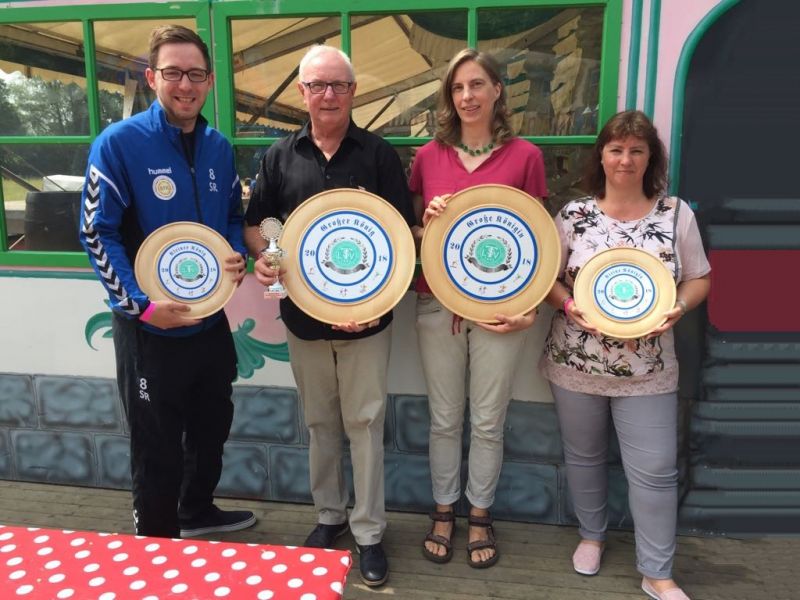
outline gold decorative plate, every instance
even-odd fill
[[[156,229],[144,240],[137,254],[134,267],[135,275],[141,289],[154,301],[167,300],[183,303],[191,307],[187,317],[204,318],[220,310],[229,300],[236,288],[235,283],[224,269],[224,260],[235,253],[225,238],[213,229],[195,222],[174,222]]]
[[[643,249],[620,247],[605,250],[594,255],[578,272],[573,291],[576,305],[584,314],[587,320],[608,336],[620,339],[631,339],[645,336],[665,321],[664,314],[675,306],[676,286],[671,272],[660,259]]]
[[[477,322],[495,322],[497,313],[513,316],[529,312],[545,299],[555,281],[560,264],[560,241],[554,222],[540,202],[522,191],[505,185],[479,185],[461,191],[448,198],[445,212],[427,223],[421,245],[421,261],[426,280],[437,299],[453,313]]]
[[[366,323],[387,313],[400,301],[409,287],[415,266],[415,246],[408,224],[395,208],[377,195],[357,189],[342,188],[322,192],[306,200],[291,213],[284,225],[279,244],[286,253],[283,263],[285,271],[283,281],[290,297],[304,312],[318,320],[330,324],[351,322]]]

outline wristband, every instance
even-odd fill
[[[688,309],[685,301],[681,299],[677,299],[674,304],[681,309],[681,316],[682,316],[686,314]]]
[[[139,320],[143,322],[148,322],[152,316],[155,311],[156,307],[156,302],[150,301],[148,307],[143,311],[139,317]]]
[[[571,304],[574,303],[574,299],[572,296],[568,296],[563,302],[562,306],[563,310],[567,315],[569,314],[568,309]]]

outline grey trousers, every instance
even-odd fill
[[[387,374],[391,337],[391,325],[378,334],[355,340],[301,340],[287,331],[291,363],[310,435],[309,450],[310,485],[319,523],[332,525],[346,522],[349,497],[342,464],[344,434],[349,438],[355,498],[349,521],[355,541],[362,546],[380,542],[386,527],[384,492],[384,455],[383,436],[387,391]]]
[[[502,334],[486,331],[470,321],[462,321],[459,330],[453,333],[453,313],[446,309],[433,297],[420,295],[417,302],[417,332],[420,352],[427,385],[431,423],[429,449],[431,475],[434,501],[439,504],[452,504],[460,498],[462,432],[466,402],[466,379],[469,372],[470,442],[466,496],[472,505],[479,508],[488,508],[492,506],[503,460],[503,433],[507,409],[511,396],[514,373],[519,362],[528,330]]]
[[[569,391],[551,383],[563,441],[568,486],[580,527],[579,532],[583,539],[604,541],[608,522],[607,511],[607,456],[609,413],[613,419],[619,441],[623,465],[629,487],[628,502],[634,522],[637,562],[637,569],[645,576],[656,579],[671,579],[676,540],[677,500],[677,393],[626,397],[606,397]]]

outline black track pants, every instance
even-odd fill
[[[204,331],[185,338],[162,336],[143,331],[137,322],[114,315],[113,328],[119,389],[130,431],[134,516],[137,535],[179,537],[179,518],[188,519],[200,514],[211,506],[215,489],[221,475],[223,446],[228,436],[233,416],[232,383],[236,373],[236,353],[227,319],[223,317]]]

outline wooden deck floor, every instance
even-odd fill
[[[450,565],[436,565],[422,558],[419,545],[428,525],[425,515],[391,512],[384,542],[390,561],[390,579],[385,587],[374,591],[361,584],[356,566],[349,576],[344,598],[357,599],[388,597],[400,600],[433,600],[504,599],[527,600],[629,600],[647,598],[639,589],[640,577],[634,569],[633,536],[627,532],[612,532],[600,575],[585,578],[571,572],[570,556],[577,538],[575,528],[502,522],[495,524],[502,554],[499,564],[488,570],[473,570],[466,565],[466,528],[463,520],[454,540],[458,551]],[[694,600],[796,600],[800,593],[790,586],[800,548],[800,538],[744,539],[680,537],[675,568],[676,576]],[[132,533],[129,492],[5,481],[0,481],[0,523],[86,530]],[[299,545],[315,522],[314,510],[306,505],[222,500],[220,506],[247,508],[255,512],[259,520],[255,528],[218,537],[230,541]],[[354,550],[350,536],[341,538],[339,548]]]

